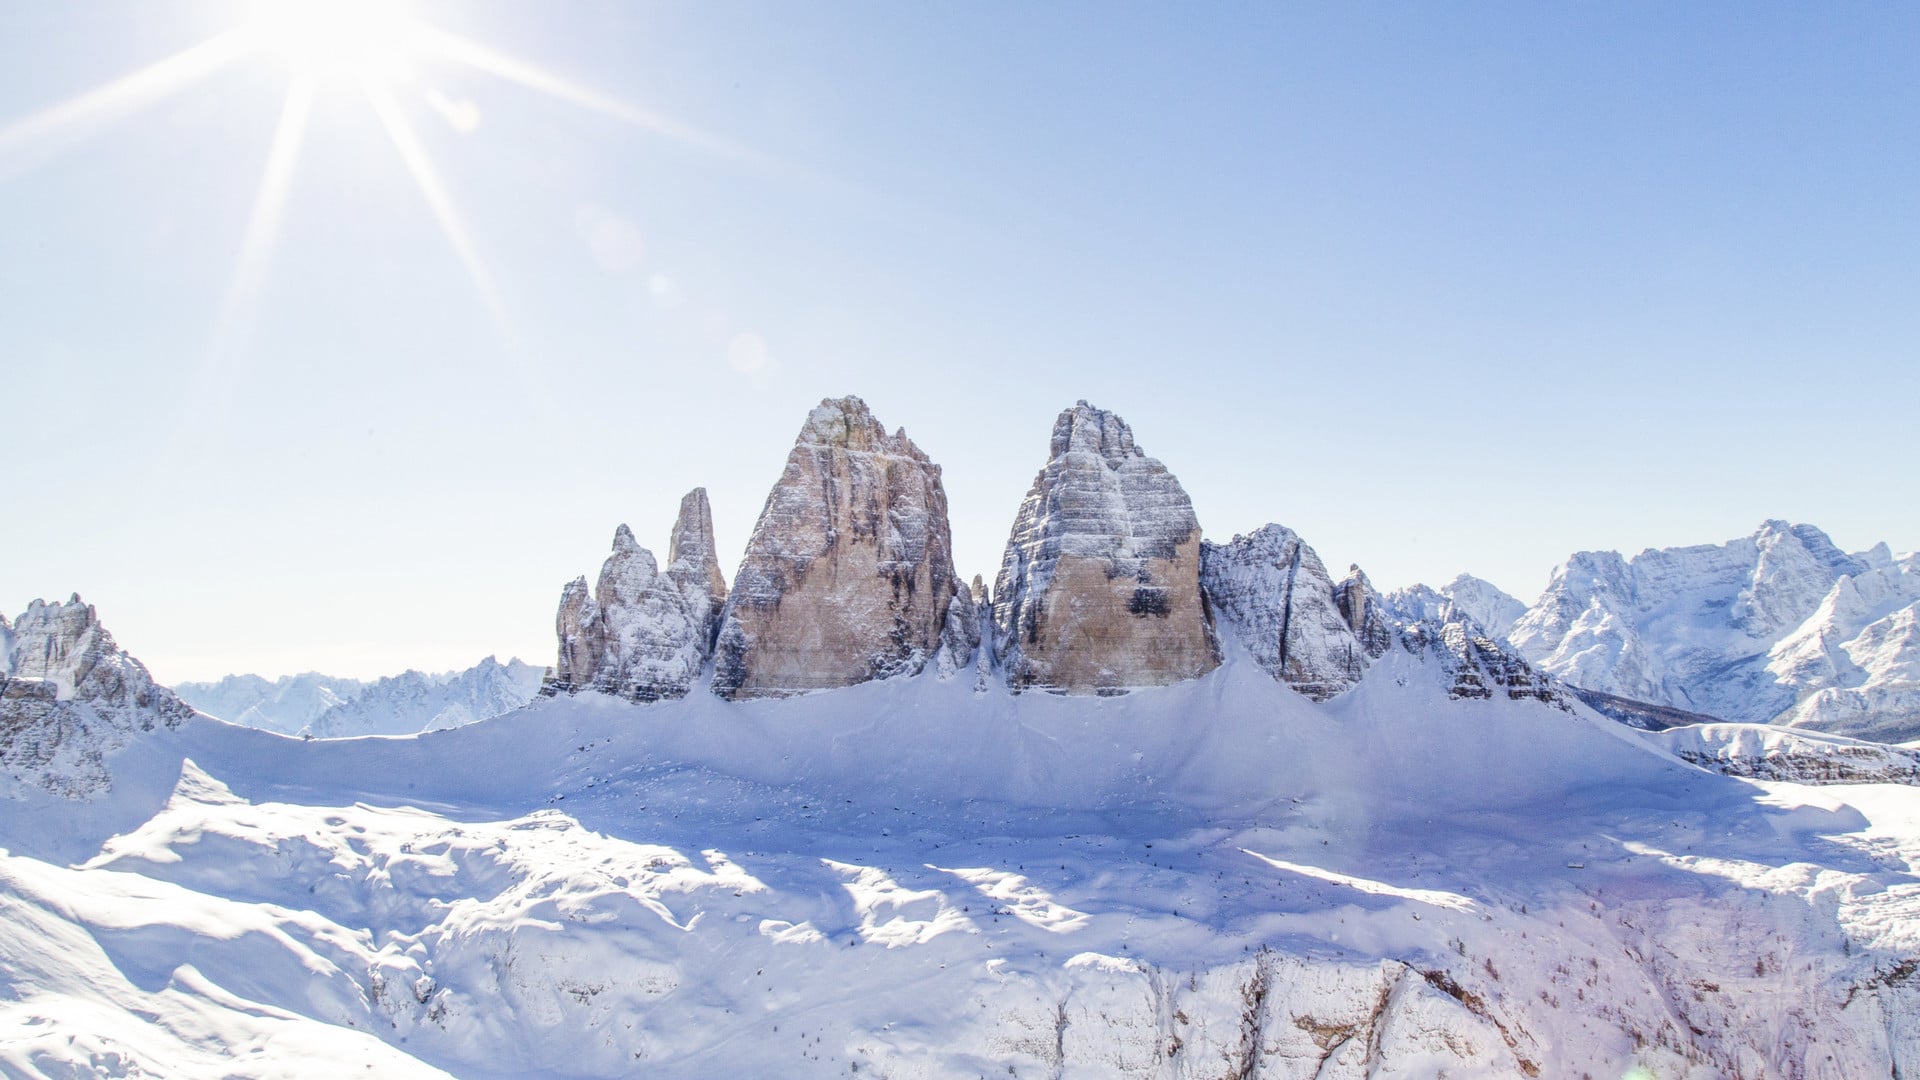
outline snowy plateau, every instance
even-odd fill
[[[322,689],[342,700],[278,730],[217,720],[156,685],[83,602],[35,603],[0,635],[0,1076],[125,1076],[1465,1078],[1856,1078],[1920,1076],[1920,752],[1847,734],[1863,715],[1892,732],[1913,679],[1913,557],[1841,554],[1815,530],[1775,523],[1726,546],[1571,560],[1532,609],[1473,578],[1377,595],[1357,566],[1338,580],[1301,537],[1277,525],[1229,542],[1200,541],[1185,494],[1116,417],[1082,404],[1066,411],[1016,525],[996,596],[952,573],[938,472],[903,436],[868,432],[865,406],[844,398],[811,417],[748,553],[755,586],[737,599],[705,568],[704,493],[662,570],[622,526],[597,590],[569,584],[555,625],[560,655],[594,678],[550,678],[540,697],[487,719],[424,732],[398,695],[316,686],[250,692],[310,709]],[[294,738],[324,712],[360,702],[409,736]],[[812,648],[831,658],[836,686],[786,690]],[[1053,677],[1013,678],[1000,661],[1010,636]],[[861,598],[823,622],[796,607]],[[690,681],[654,659],[700,657]]]

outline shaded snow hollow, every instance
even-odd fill
[[[1464,1076],[1859,1077],[1920,1069],[1913,958],[1920,954],[1920,790],[1889,786],[1806,788],[1709,775],[1594,713],[1523,700],[1449,700],[1431,660],[1391,650],[1353,691],[1316,705],[1240,658],[1203,679],[1112,699],[976,693],[967,680],[901,679],[787,700],[732,703],[703,692],[642,707],[594,693],[546,700],[489,721],[414,737],[303,742],[200,718],[143,736],[113,757],[114,789],[91,804],[19,789],[0,829],[0,1074],[17,1075],[847,1076],[1279,1077]]]

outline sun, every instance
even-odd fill
[[[558,102],[754,167],[770,167],[770,161],[750,149],[579,84],[553,72],[412,17],[406,0],[240,0],[235,24],[211,38],[29,116],[0,125],[0,182],[52,146],[126,117],[248,58],[263,57],[279,63],[288,75],[285,99],[268,145],[260,182],[247,219],[233,274],[216,320],[206,362],[210,371],[227,361],[244,343],[285,212],[308,118],[321,92],[362,96],[414,181],[424,202],[507,341],[515,338],[500,291],[414,123],[408,101],[425,101],[463,135],[476,129],[473,105],[459,111],[432,82],[433,68],[451,63],[509,82]]]
[[[391,0],[253,0],[245,29],[261,50],[280,57],[294,75],[324,81],[389,82],[405,78],[419,44],[419,29],[409,17],[405,5]]]

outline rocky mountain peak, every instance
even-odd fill
[[[953,570],[946,496],[938,467],[900,430],[891,436],[857,396],[825,400],[810,413],[756,524],[724,612],[717,646],[714,689],[729,697],[778,696],[918,672],[941,647],[950,601],[962,588]]]
[[[861,398],[849,395],[838,399],[825,399],[810,412],[796,440],[798,444],[818,446],[858,452],[917,453],[902,427],[891,437]]]
[[[1135,445],[1131,429],[1118,416],[1082,402],[1062,412],[1054,425],[1048,459],[1018,511],[993,592],[994,643],[1011,686],[1074,693],[1115,693],[1138,687],[1162,685],[1203,674],[1219,664],[1218,649],[1200,589],[1200,529],[1189,498],[1173,475]]]
[[[1335,603],[1350,629],[1360,642],[1367,656],[1376,659],[1388,649],[1392,642],[1391,628],[1377,592],[1365,572],[1356,564],[1350,564],[1348,574],[1334,588]]]
[[[704,589],[710,600],[713,615],[717,620],[729,590],[718,560],[710,505],[705,487],[696,487],[682,499],[670,541],[667,573],[685,588]]]
[[[558,652],[553,672],[540,690],[546,695],[592,689],[644,702],[683,696],[701,673],[711,653],[715,624],[726,593],[713,552],[711,517],[704,490],[696,489],[683,499],[673,535],[673,558],[663,574],[652,552],[639,544],[626,524],[617,527],[609,554],[590,593],[584,576],[565,585],[556,617]]]
[[[193,710],[154,681],[144,665],[120,648],[98,618],[97,611],[74,594],[66,604],[35,600],[0,639],[6,647],[0,658],[0,767],[17,781],[32,783],[68,797],[85,798],[112,786],[103,761],[135,732],[175,726],[193,715]]]
[[[1371,659],[1359,633],[1365,626],[1365,596],[1349,588],[1347,601],[1355,606],[1354,623],[1342,607],[1340,594],[1318,555],[1289,528],[1269,523],[1247,536],[1237,535],[1225,545],[1203,541],[1201,582],[1224,639],[1238,644],[1263,670],[1314,700],[1325,700],[1357,684]]]
[[[1071,452],[1097,453],[1113,468],[1118,468],[1122,461],[1130,457],[1144,458],[1145,454],[1136,447],[1131,427],[1116,414],[1093,407],[1084,398],[1058,416],[1052,434],[1049,453],[1056,459]]]

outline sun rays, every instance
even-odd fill
[[[68,146],[157,103],[203,83],[244,59],[278,57],[289,78],[226,292],[216,315],[207,360],[217,370],[245,348],[288,207],[308,122],[317,95],[348,91],[362,96],[494,322],[511,346],[513,335],[502,294],[446,184],[397,95],[415,83],[413,68],[418,61],[452,62],[651,134],[738,162],[765,164],[756,153],[738,144],[578,84],[531,63],[420,22],[389,0],[257,0],[249,17],[230,30],[27,117],[0,126],[0,180],[38,164]],[[424,103],[462,133],[474,130],[472,111],[431,87],[417,87]]]
[[[0,176],[5,176],[33,154],[57,145],[63,140],[83,136],[95,128],[119,120],[181,90],[199,83],[250,52],[257,42],[244,27],[227,32],[28,117],[0,128]]]
[[[215,327],[210,360],[218,365],[247,337],[270,250],[277,238],[294,168],[315,93],[314,80],[308,75],[298,74],[291,80],[244,235],[241,251]]]

